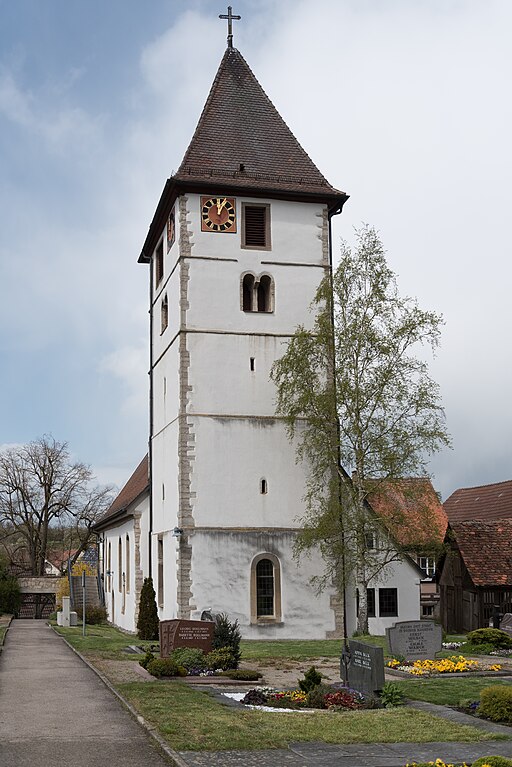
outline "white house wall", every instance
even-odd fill
[[[136,632],[136,620],[142,577],[148,574],[149,568],[148,553],[149,501],[146,497],[136,508],[136,516],[141,515],[139,519],[129,518],[120,524],[105,531],[103,535],[103,579],[108,620],[121,628],[130,632]],[[127,573],[126,548],[126,539],[127,535],[129,539],[130,559],[129,573]],[[108,572],[108,550],[109,542],[111,547],[110,566],[110,576]],[[119,589],[119,572],[126,574]],[[119,558],[119,541],[120,537],[122,554],[120,562]]]

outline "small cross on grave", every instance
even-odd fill
[[[228,19],[228,32],[227,43],[229,48],[233,48],[232,20],[241,20],[241,15],[232,15],[232,6],[228,6],[228,14],[220,14],[219,17],[221,19]]]

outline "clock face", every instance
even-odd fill
[[[228,232],[236,232],[236,221],[235,198],[220,197],[209,198],[205,197],[201,198],[201,231]]]

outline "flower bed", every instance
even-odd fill
[[[369,703],[365,698],[363,694],[350,688],[340,687],[321,686],[321,689],[313,690],[308,693],[298,689],[292,690],[277,690],[267,687],[259,687],[249,690],[245,696],[235,696],[242,704],[253,707],[261,707],[275,709],[295,710],[308,709],[323,709],[332,711],[351,710],[368,707]]]
[[[448,658],[444,658],[435,660],[420,660],[409,663],[400,661],[396,659],[391,659],[387,664],[390,669],[410,674],[414,676],[429,676],[437,674],[448,674],[478,671],[501,671],[501,664],[481,664],[479,661],[468,659],[461,655],[455,655]]]

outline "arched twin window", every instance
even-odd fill
[[[271,621],[277,622],[281,620],[281,581],[279,560],[275,555],[268,553],[258,555],[253,561],[251,568],[251,623]]]
[[[269,275],[265,274],[258,276],[252,273],[246,273],[242,276],[241,293],[241,307],[244,312],[262,312],[269,313],[274,311],[274,295],[275,291],[273,278]]]

